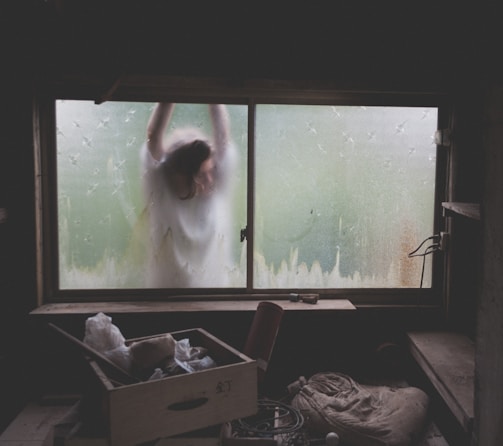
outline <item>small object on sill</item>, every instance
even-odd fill
[[[300,295],[296,293],[290,293],[289,296],[289,300],[292,302],[299,302],[300,300]]]
[[[311,304],[315,304],[318,302],[319,296],[318,294],[306,294],[290,293],[289,296],[289,301],[294,302],[302,302]]]
[[[317,294],[301,294],[300,297],[303,303],[316,304],[318,301],[319,295]]]

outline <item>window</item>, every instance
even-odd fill
[[[419,287],[421,264],[407,256],[425,237],[433,233],[435,187],[436,147],[433,139],[437,125],[437,109],[432,107],[413,108],[404,107],[257,105],[256,149],[257,169],[255,244],[257,277],[255,286],[262,288],[375,288]],[[431,283],[431,263],[425,281],[428,287]]]
[[[437,98],[379,98],[353,95],[350,100],[332,99],[252,98],[244,95],[236,100],[178,101],[164,135],[189,125],[212,138],[213,130],[209,104],[224,103],[229,116],[232,164],[218,164],[212,174],[228,177],[227,195],[220,196],[216,226],[219,238],[207,258],[178,262],[184,266],[170,276],[166,268],[182,251],[165,256],[165,250],[172,252],[173,235],[164,215],[156,207],[163,199],[148,192],[164,183],[146,183],[145,150],[146,128],[157,102],[114,100],[98,105],[91,100],[57,99],[52,102],[55,133],[43,147],[48,175],[57,180],[44,183],[46,233],[43,238],[50,280],[44,284],[45,294],[56,300],[70,297],[132,295],[190,295],[287,293],[298,290],[309,290],[332,296],[345,292],[381,296],[398,293],[431,296],[442,276],[441,263],[434,255],[421,258],[408,256],[422,241],[438,232],[438,211],[447,176],[442,154],[438,160],[435,133],[444,115],[443,103]],[[183,219],[182,227],[201,233],[201,226]],[[55,151],[55,163],[48,162]]]
[[[218,246],[208,254],[212,256],[199,265],[199,259],[186,260],[192,249],[179,248],[176,255],[185,257],[180,261],[188,263],[173,269],[174,259],[166,257],[178,247],[176,237],[186,237],[185,232],[199,232],[216,229],[198,227],[213,224],[212,220],[192,221],[203,218],[198,214],[190,214],[192,201],[176,199],[167,206],[182,206],[172,212],[185,213],[183,217],[183,230],[171,234],[175,241],[167,234],[168,226],[160,221],[173,211],[166,208],[167,196],[157,197],[155,189],[144,196],[143,187],[163,190],[166,186],[162,179],[153,178],[151,186],[142,184],[150,173],[141,161],[147,125],[156,104],[150,103],[112,102],[96,105],[91,101],[56,101],[57,146],[59,287],[63,289],[127,288],[168,287],[174,288],[223,286],[245,288],[246,268],[238,262],[246,245],[239,240],[240,229],[246,226],[246,162],[247,107],[242,105],[226,105],[230,117],[235,161],[231,171],[227,172],[230,192],[212,205],[211,212],[218,212],[218,228],[222,246],[229,245],[232,252],[224,256]],[[177,104],[165,133],[169,134],[176,129],[194,126],[207,136],[212,132],[206,104]],[[174,226],[179,225],[179,221],[170,221]],[[231,202],[221,204],[224,199]]]

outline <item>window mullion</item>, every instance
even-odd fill
[[[253,267],[254,239],[254,226],[255,182],[255,115],[256,107],[254,99],[250,99],[248,103],[248,148],[247,153],[248,157],[247,162],[247,219],[246,238],[247,248],[246,246],[247,258],[246,287],[248,292],[252,291],[254,287],[254,271]]]

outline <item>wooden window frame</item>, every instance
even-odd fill
[[[249,106],[248,140],[249,148],[248,177],[254,179],[253,145],[254,141],[254,120],[255,104],[348,105],[417,106],[433,106],[439,109],[439,127],[447,127],[450,123],[450,111],[448,95],[437,92],[341,91],[328,82],[272,81],[244,81],[237,84],[235,80],[165,77],[130,76],[116,79],[108,85],[101,80],[79,79],[53,81],[40,90],[46,94],[37,96],[34,110],[36,182],[37,256],[38,302],[44,304],[67,302],[180,301],[244,301],[271,298],[288,300],[291,290],[255,290],[251,289],[252,278],[253,250],[248,249],[247,287],[242,289],[197,289],[197,294],[192,290],[139,289],[101,290],[59,290],[57,286],[57,258],[57,219],[54,195],[57,189],[55,171],[55,100],[60,99],[90,100],[100,103],[107,100],[156,102],[166,100],[177,102],[213,102],[233,104],[243,104]],[[435,255],[433,262],[433,286],[427,289],[371,288],[307,290],[301,292],[318,292],[321,299],[348,299],[361,305],[384,306],[408,305],[441,306],[445,285],[445,265],[440,257]],[[448,179],[448,152],[437,149],[437,169],[436,176],[434,229],[440,231],[442,225],[442,214],[441,203],[446,200]],[[253,214],[254,192],[253,187],[248,187],[248,215],[249,241],[253,242]]]

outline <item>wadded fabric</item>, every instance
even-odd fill
[[[427,415],[429,399],[425,392],[415,387],[398,387],[362,385],[356,382],[350,377],[341,373],[327,372],[313,375],[294,397],[291,405],[300,410],[305,418],[305,426],[321,434],[336,432],[345,444],[364,446],[408,446],[415,443],[425,426]]]

